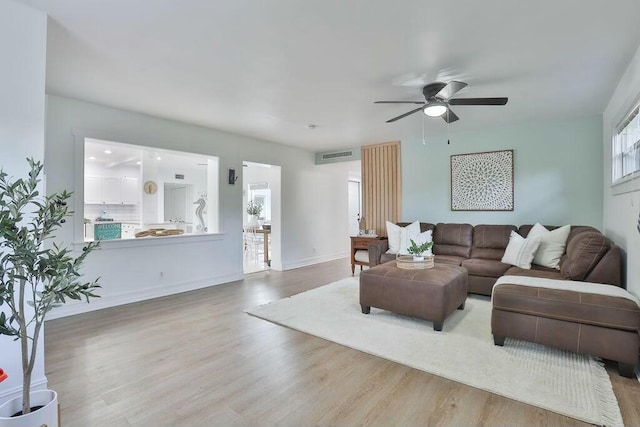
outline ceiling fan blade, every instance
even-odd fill
[[[423,89],[423,94],[427,100],[433,97],[444,88],[447,84],[445,83],[435,82],[437,83],[433,83],[426,85]]]
[[[447,123],[451,123],[456,121],[460,119],[459,118],[452,110],[448,108],[446,113],[442,115],[442,117]]]
[[[422,105],[421,107],[415,109],[386,121],[388,123],[390,123],[398,120],[407,116],[415,113],[422,110],[423,109]]]
[[[450,81],[438,92],[434,95],[438,98],[447,100],[462,89],[467,86],[467,83],[462,82],[458,81]]]
[[[422,101],[375,101],[374,104],[423,104],[426,102]]]
[[[465,98],[451,99],[447,102],[451,105],[505,105],[509,99],[506,97],[494,97],[492,98]]]

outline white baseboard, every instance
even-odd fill
[[[283,270],[288,270],[308,266],[316,264],[335,260],[345,258],[349,256],[348,252],[340,252],[338,253],[331,254],[320,256],[307,258],[296,260],[292,262],[282,263]]]
[[[0,393],[0,405],[14,398],[22,395],[22,385],[4,391]],[[46,390],[48,387],[48,382],[46,376],[44,376],[36,380],[32,380],[31,385],[32,383],[31,390],[33,391]]]
[[[242,271],[190,282],[168,284],[161,287],[156,287],[144,289],[139,289],[129,292],[92,299],[90,303],[81,303],[67,304],[54,309],[47,316],[47,320],[51,320],[112,307],[156,298],[208,287],[225,283],[242,280],[243,276]],[[348,257],[348,252],[337,253],[301,259],[282,264],[282,270],[288,270],[312,265],[324,262],[331,261]]]
[[[86,303],[68,304],[54,309],[47,315],[47,320],[51,320],[69,316],[116,306],[147,300],[165,296],[189,291],[230,282],[242,280],[244,275],[240,272],[194,281],[170,284],[160,287],[155,287],[104,297],[91,299],[90,303]]]

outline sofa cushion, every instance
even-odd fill
[[[599,232],[599,230],[593,227],[589,226],[571,226],[569,236],[567,243],[576,235],[584,231],[592,231]],[[526,238],[531,229],[533,228],[534,224],[528,224],[522,225],[518,228],[518,234]],[[545,229],[552,231],[561,227],[553,225],[544,225]]]
[[[610,249],[611,243],[604,235],[596,231],[582,231],[569,239],[566,250],[566,255],[562,258],[560,266],[560,271],[563,277],[573,280],[584,280],[589,273]]]
[[[462,266],[468,270],[469,275],[497,278],[503,275],[512,266],[498,260],[474,258],[463,260]]]
[[[438,223],[436,226],[433,238],[434,245],[433,252],[436,255],[449,255],[466,258],[469,258],[471,249],[472,242],[473,226],[470,224]]]
[[[528,238],[535,237],[540,237],[540,244],[535,254],[533,263],[546,267],[559,269],[559,265],[561,258],[565,251],[567,241],[570,231],[570,225],[566,225],[550,231],[540,224],[536,223],[529,233]]]
[[[512,225],[476,225],[473,230],[473,243],[471,251],[471,258],[478,258],[496,260],[500,261],[509,242],[511,231],[515,231],[516,227]]]
[[[554,289],[505,283],[495,285],[492,297],[492,304],[494,309],[523,313],[528,315],[617,329],[635,331],[640,330],[640,307],[632,300],[620,297],[583,292],[576,285],[576,290]]]
[[[526,224],[519,227],[518,228],[518,234],[526,238],[531,230],[534,226],[534,224]],[[546,229],[551,231],[556,229],[560,227],[559,226],[551,225],[543,225]]]
[[[583,232],[587,231],[599,233],[601,232],[597,229],[593,227],[589,226],[571,226],[571,230],[568,237],[567,244],[575,237]]]
[[[540,243],[540,238],[534,237],[525,239],[514,231],[511,231],[510,239],[501,261],[508,264],[527,269],[531,269],[531,262]]]
[[[438,263],[448,264],[461,266],[463,261],[469,259],[465,257],[461,257],[453,255],[435,255],[434,257],[434,261]]]
[[[506,275],[526,276],[533,277],[544,278],[560,280],[564,279],[561,273],[556,269],[552,269],[535,265],[532,265],[531,269],[524,269],[516,266],[512,266],[503,274]]]
[[[434,230],[435,228],[435,224],[430,223],[426,223],[420,222],[420,231],[421,233],[429,230]],[[406,227],[406,226],[411,224],[412,223],[404,222],[398,222],[397,225],[401,227]]]
[[[382,253],[381,256],[380,260],[380,264],[385,263],[390,261],[394,261],[395,263],[396,255],[394,254]]]

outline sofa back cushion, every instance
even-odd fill
[[[429,230],[434,230],[435,226],[434,224],[420,222],[420,232],[422,233]],[[401,227],[407,227],[405,226],[412,224],[408,222],[399,222],[395,224]]]
[[[587,230],[574,233],[572,228],[567,244],[566,253],[563,257],[560,263],[560,271],[563,277],[573,280],[583,281],[587,276],[611,248],[611,241],[598,231],[591,231]]]
[[[516,231],[516,227],[512,225],[476,225],[473,230],[473,242],[471,250],[471,257],[476,258],[496,260],[501,260],[504,254],[506,248],[509,242],[511,231]]]
[[[473,234],[473,226],[470,224],[438,223],[435,228],[433,239],[433,253],[436,255],[450,255],[468,258],[470,257]]]
[[[525,224],[527,225],[522,225],[518,228],[518,232],[522,237],[527,238],[528,235],[531,229],[533,228],[534,224]],[[544,225],[545,228],[550,231],[557,229],[560,226],[556,226]]]
[[[567,245],[571,239],[578,234],[584,231],[590,231],[599,232],[599,230],[595,228],[590,226],[572,225],[571,227],[569,236],[567,240]],[[534,224],[527,224],[525,225],[521,225],[518,229],[518,233],[523,237],[527,237]],[[560,228],[560,226],[554,225],[544,225],[545,228],[550,231]]]

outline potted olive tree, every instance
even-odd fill
[[[31,378],[36,358],[38,341],[47,313],[55,307],[63,304],[69,299],[80,300],[98,296],[93,293],[99,287],[98,280],[83,282],[79,271],[87,255],[99,245],[93,242],[88,243],[77,257],[67,248],[50,241],[54,237],[53,233],[65,222],[65,218],[71,215],[67,203],[72,194],[65,191],[48,196],[40,195],[38,188],[43,167],[41,162],[27,159],[30,169],[28,178],[12,179],[0,169],[0,334],[12,337],[20,342],[22,365],[22,396],[4,403],[0,408],[0,426],[24,425],[39,426],[43,425],[57,426],[57,399],[55,392],[47,391],[56,404],[36,401],[35,392],[31,393]],[[46,408],[52,406],[55,419],[41,421],[37,414],[46,412]],[[36,416],[36,420],[25,420],[27,424],[20,424],[19,419]]]

